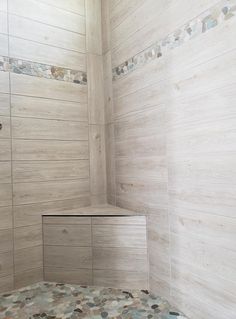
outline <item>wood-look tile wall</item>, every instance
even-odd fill
[[[235,207],[235,147],[236,143],[235,130],[235,68],[235,40],[236,21],[235,16],[173,50],[166,52],[162,58],[154,60],[116,80],[111,84],[111,74],[110,70],[156,42],[215,5],[218,1],[213,0],[189,1],[158,1],[154,0],[104,1],[105,11],[107,19],[104,23],[104,57],[107,73],[105,77],[106,82],[106,137],[108,153],[107,158],[108,196],[109,202],[125,208],[148,213],[149,217],[148,231],[149,235],[150,283],[151,290],[167,298],[191,318],[234,318],[236,311],[235,234],[236,230]]]
[[[4,291],[37,281],[42,280],[42,221],[41,216],[44,212],[67,211],[88,205],[92,202],[103,202],[106,198],[105,143],[103,113],[103,84],[101,47],[101,41],[95,32],[101,33],[101,1],[78,0],[74,1],[43,1],[27,0],[23,3],[19,0],[0,0],[0,55],[46,64],[69,69],[88,72],[88,85],[73,83],[14,73],[0,72],[0,118],[3,128],[0,132],[0,242],[0,290]]]
[[[85,216],[70,217],[43,216],[44,270],[45,280],[50,281],[55,281],[79,284],[105,286],[124,289],[148,289],[148,260],[146,236],[146,220],[145,216],[125,216],[93,217]]]

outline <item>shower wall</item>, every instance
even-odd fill
[[[0,272],[0,292],[42,280],[43,276],[42,263],[42,212],[72,211],[92,203],[103,203],[106,199],[104,118],[102,54],[101,45],[101,2],[96,0],[47,0],[43,1],[29,0],[0,0],[0,121],[2,125],[0,132]]]
[[[107,160],[108,194],[109,202],[121,207],[148,213],[149,218],[148,233],[148,241],[150,264],[150,287],[152,291],[166,297],[191,318],[234,318],[236,311],[236,273],[235,269],[236,255],[235,245],[236,239],[236,225],[235,212],[236,204],[235,171],[236,138],[235,131],[236,119],[235,115],[236,55],[236,2],[207,0],[194,1],[184,0],[177,1],[147,0],[120,1],[112,0],[104,3],[107,18],[103,28],[111,30],[106,33],[104,54],[107,68],[111,75],[105,75],[105,84],[113,76],[112,87],[106,86],[106,127],[108,151]]]

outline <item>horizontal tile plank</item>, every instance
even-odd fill
[[[31,162],[17,161],[13,162],[13,179],[14,183],[19,182],[32,182],[39,181],[62,180],[66,180],[84,178],[89,178],[89,165],[88,160],[79,160],[75,161],[71,161],[35,161]],[[0,164],[0,171],[1,169],[1,162]]]
[[[55,120],[37,119],[12,117],[12,137],[19,139],[35,139],[58,140],[63,140],[84,141],[88,140],[88,126],[86,123],[69,121],[67,122]],[[1,133],[0,136],[1,139]]]
[[[92,269],[92,248],[86,247],[73,247],[53,246],[45,246],[44,249],[44,263],[46,268],[49,267],[63,268],[70,269],[81,269],[79,268],[88,269]]]
[[[11,100],[12,116],[39,118],[52,119],[77,121],[88,122],[87,105],[86,103],[82,103],[63,101],[58,100],[33,97],[15,95],[11,95]],[[0,97],[1,100],[1,94]]]
[[[72,246],[76,246],[80,247],[87,246],[91,246],[91,226],[89,225],[50,225],[44,224],[43,228],[44,238],[44,245],[49,245]]]
[[[60,181],[37,182],[33,183],[17,183],[13,185],[13,193],[14,193],[13,197],[14,205],[27,204],[34,203],[51,201],[56,200],[68,199],[77,198],[81,196],[89,193],[89,183],[88,179],[81,179],[83,180]]]
[[[13,150],[12,154],[13,156],[13,160],[67,160],[88,159],[88,141],[59,141],[58,140],[56,144],[55,141],[31,140],[13,140]],[[8,154],[3,153],[2,157],[3,159],[7,158]],[[1,139],[0,142],[1,145]]]
[[[54,282],[71,284],[88,285],[92,285],[93,282],[92,277],[92,270],[90,269],[67,269],[52,267],[45,267],[44,272],[44,276],[46,281],[50,281]]]

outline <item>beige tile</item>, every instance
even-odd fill
[[[113,270],[128,271],[132,271],[143,272],[147,274],[148,270],[148,258],[146,249],[127,248],[121,247],[123,248],[114,248],[94,247],[93,250],[93,269],[98,270]]]
[[[46,267],[44,270],[45,280],[48,281],[64,283],[72,284],[87,285],[91,285],[93,284],[92,277],[92,270],[88,269],[67,269],[51,267]]]
[[[11,160],[11,143],[10,139],[0,139],[0,160],[3,161],[7,161]]]
[[[105,194],[106,192],[106,169],[105,146],[105,132],[104,125],[89,125],[89,136],[90,158],[90,181],[91,191],[92,195]]]
[[[13,205],[12,204],[12,184],[10,183],[6,184],[0,184],[0,207],[9,206]]]
[[[12,207],[10,206],[8,207],[1,207],[0,210],[0,217],[1,221],[0,228],[2,230],[7,229],[11,229],[12,227]]]
[[[100,216],[102,217],[92,217],[92,224],[95,225],[137,225],[146,226],[146,217],[144,216],[120,216],[104,217]]]
[[[1,254],[0,255],[0,278],[3,277],[13,274],[13,252],[9,252]]]
[[[6,116],[10,116],[10,98],[8,94],[6,94],[0,93],[0,115]],[[0,41],[1,43],[1,38]]]
[[[48,25],[53,26],[81,34],[85,34],[85,18],[76,14],[72,13],[68,11],[62,10],[56,7],[53,8],[46,3],[38,1],[32,0],[25,0],[23,6],[21,0],[9,0],[9,13],[34,20]]]
[[[14,275],[9,275],[11,276],[8,276],[0,278],[0,293],[4,293],[10,291],[12,291],[14,287],[13,276]]]
[[[146,227],[142,226],[134,225],[136,226],[128,225],[96,225],[93,229],[93,242],[95,247],[123,247],[146,248]]]
[[[38,43],[23,39],[12,36],[9,37],[9,42],[11,57],[26,60],[57,66],[71,69],[75,70],[86,71],[86,57],[85,53],[82,53],[52,46],[48,46],[47,44]],[[25,48],[27,45],[27,51]]]
[[[84,15],[85,13],[85,5],[84,0],[67,0],[66,2],[63,0],[42,0],[41,2],[47,3],[48,4],[62,9],[68,11],[74,12],[80,15]]]
[[[43,281],[43,269],[41,268],[37,268],[39,269],[34,269],[19,273],[16,273],[14,276],[14,280],[16,290],[17,289],[23,287],[39,282]]]
[[[9,93],[9,73],[7,72],[0,72],[0,92],[3,93]]]
[[[11,183],[11,162],[9,161],[5,161],[7,162],[0,162],[0,183]]]
[[[8,36],[4,34],[0,34],[0,41],[1,45],[0,50],[0,55],[4,56],[8,56]]]
[[[12,36],[18,37],[32,41],[35,41],[44,44],[57,47],[75,51],[83,53],[85,52],[85,35],[81,35],[77,33],[72,32],[61,29],[48,25],[43,24],[38,22],[10,14],[9,17],[9,34]]]
[[[91,246],[91,225],[50,225],[44,224],[43,228],[44,238],[44,245],[50,245],[71,246]],[[67,218],[70,219],[70,217]]]
[[[11,76],[11,86],[13,94],[27,95],[33,97],[39,97],[56,99],[74,102],[87,103],[87,85],[80,85],[68,82],[47,79],[43,78],[34,77],[12,73]],[[0,85],[1,83],[1,77],[0,78]],[[1,71],[0,75],[1,76]]]
[[[87,56],[87,66],[88,88],[88,104],[89,124],[105,124],[104,111],[104,96],[103,73],[103,60],[102,56],[97,55],[88,53]]]
[[[70,121],[67,122],[55,120],[38,119],[26,118],[18,118],[12,117],[12,134],[13,138],[30,139],[36,139],[59,140],[79,140],[81,141],[88,140],[88,125],[85,123],[74,122]]]
[[[12,251],[13,247],[13,233],[11,229],[7,229],[9,230],[0,230],[0,254]]]
[[[74,269],[75,266],[78,270],[79,268],[86,269],[92,269],[92,249],[88,247],[74,247],[52,246],[44,246],[44,263],[45,267],[58,268]]]
[[[15,183],[13,186],[13,191],[14,193],[13,198],[14,205],[28,204],[33,203],[37,203],[57,200],[77,198],[81,196],[89,194],[89,181],[86,179],[80,179],[82,180],[60,181],[37,182],[33,183]]]
[[[88,121],[88,117],[87,104],[72,102],[67,102],[58,100],[37,98],[33,97],[22,96],[12,95],[11,100],[12,116],[26,117],[64,120],[68,120],[86,122]],[[1,94],[0,97],[1,100]]]
[[[123,271],[99,270],[95,270],[93,271],[94,277],[94,285],[97,286],[101,286],[117,288],[122,289],[147,289],[148,287],[148,281],[147,276],[145,273],[133,272]]]
[[[0,22],[1,20],[0,27],[0,33],[6,34],[8,33],[7,26],[7,13],[5,12],[1,12],[0,10]]]
[[[87,52],[95,54],[102,54],[102,34],[101,13],[101,0],[85,0],[86,16],[86,42]]]
[[[59,216],[61,217],[55,216],[44,216],[43,219],[43,224],[46,225],[46,224],[49,225],[91,225],[91,217],[79,216],[75,217],[71,216],[67,217]]]
[[[13,176],[14,182],[33,182],[38,181],[61,180],[85,178],[89,178],[89,164],[88,160],[79,160],[75,161],[71,160],[72,161],[25,161],[27,162],[22,161],[14,162],[13,165]],[[1,163],[0,165],[0,171],[1,169]]]
[[[39,225],[30,226],[15,228],[14,231],[14,246],[15,250],[19,250],[21,249],[33,247],[42,245],[42,224],[37,224]]]
[[[57,141],[55,144],[55,141],[29,140],[13,140],[13,152],[12,152],[14,160],[69,160],[88,159],[88,141]],[[3,159],[8,158],[8,154],[5,152],[2,156]],[[0,142],[1,145],[1,139]]]
[[[16,250],[14,254],[14,259],[15,271],[16,273],[20,273],[29,270],[31,270],[33,266],[33,268],[42,268],[43,266],[43,251],[42,246],[38,246],[34,247],[30,247],[23,249]]]
[[[11,134],[10,136],[10,117],[0,116],[0,122],[2,125],[2,129],[0,131],[0,139],[3,139],[10,138]]]
[[[25,205],[15,206],[13,207],[14,211],[14,219],[15,227],[19,227],[33,225],[38,224],[42,222],[42,214],[51,214],[58,215],[68,213],[73,213],[77,212],[80,207],[85,207],[90,205],[90,199],[89,195],[85,196],[82,196],[78,198],[74,199],[62,200],[48,202],[44,203],[40,203]]]

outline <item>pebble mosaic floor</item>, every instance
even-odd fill
[[[104,318],[113,319],[150,319],[154,318],[161,319],[188,319],[174,309],[164,300],[158,297],[155,297],[145,290],[141,291],[137,290],[125,291],[117,289],[80,286],[76,285],[62,284],[42,282],[6,294],[0,295],[0,319],[10,319],[14,318],[21,319],[74,319],[81,318],[100,319]]]

